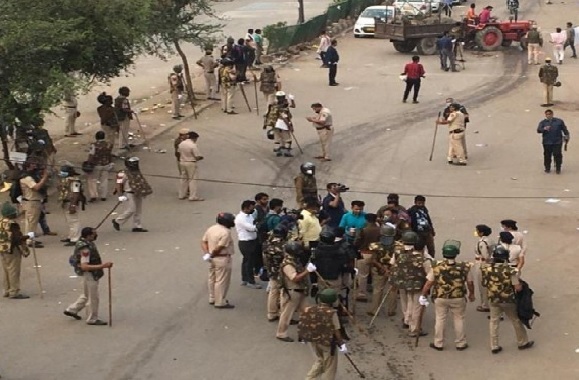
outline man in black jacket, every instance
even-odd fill
[[[563,120],[558,118],[553,117],[554,113],[549,109],[545,111],[545,119],[540,122],[536,132],[542,134],[542,141],[544,152],[544,168],[545,173],[550,173],[552,158],[554,158],[556,171],[557,175],[561,173],[562,159],[562,146],[563,142],[568,143],[570,137],[569,132]]]
[[[417,233],[419,237],[425,244],[428,250],[428,252],[433,258],[435,255],[435,250],[434,239],[435,233],[428,209],[425,206],[425,197],[421,195],[417,195],[414,199],[414,205],[407,210],[408,213],[411,219],[411,227],[413,231]]]
[[[335,79],[337,74],[337,66],[339,59],[339,55],[336,48],[337,44],[337,40],[333,39],[331,43],[326,52],[325,57],[326,63],[329,68],[329,86],[339,86]]]

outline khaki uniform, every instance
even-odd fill
[[[281,295],[281,269],[280,267],[284,257],[284,246],[286,241],[280,237],[270,235],[264,245],[263,256],[263,262],[268,274],[269,278],[267,306],[267,318],[270,320],[280,316],[280,312],[279,306]]]
[[[385,302],[387,313],[390,316],[396,314],[397,302],[397,290],[394,285],[388,283],[389,276],[373,265],[371,270],[373,283],[372,301],[367,313],[372,315],[380,313],[379,307],[385,292],[389,292]],[[399,243],[392,247],[386,247],[380,243],[374,243],[369,245],[369,250],[372,254],[372,261],[388,268],[390,267],[390,261],[396,249],[399,253],[404,247]]]
[[[544,89],[544,98],[545,104],[553,104],[553,87],[557,80],[558,74],[558,68],[549,63],[542,66],[539,71],[539,75],[540,81],[543,85]]]
[[[75,176],[70,176],[72,177],[62,178],[60,185],[60,189],[59,200],[61,203],[64,215],[69,228],[69,232],[67,237],[72,243],[77,242],[80,237],[80,220],[79,215],[80,209],[79,205],[81,200],[80,197],[82,193],[81,190],[81,182],[79,178]]]
[[[317,182],[314,175],[307,175],[300,173],[294,180],[295,185],[296,189],[296,199],[298,208],[303,208],[304,199],[307,197],[313,197],[318,198]]]
[[[316,358],[316,360],[307,375],[305,380],[315,380],[321,378],[325,380],[334,380],[336,376],[338,361],[338,353],[336,348],[332,354],[332,347],[318,343],[309,343],[312,351]],[[335,312],[332,317],[332,325],[335,330],[340,330],[341,326],[340,325],[339,318]]]
[[[42,206],[41,202],[43,198],[40,192],[31,189],[38,183],[29,174],[20,180],[22,191],[22,199],[21,206],[23,213],[25,234],[31,232],[35,232],[38,224],[41,212]]]
[[[449,312],[452,313],[455,333],[455,344],[457,348],[465,347],[467,343],[464,323],[466,314],[466,284],[473,281],[472,275],[470,269],[472,265],[471,263],[456,262],[453,260],[446,259],[441,261],[437,261],[427,275],[427,280],[434,282],[434,287],[433,294],[435,309],[435,326],[434,345],[437,347],[443,347],[444,343],[444,332],[446,320]]]
[[[110,172],[112,159],[111,154],[113,146],[107,140],[99,140],[91,145],[90,150],[89,159],[88,161],[94,164],[94,169],[92,173],[88,174],[87,179],[89,198],[99,198],[104,199],[107,197],[108,189],[109,174]]]
[[[101,128],[105,133],[105,141],[112,147],[114,146],[115,136],[119,129],[119,123],[114,107],[107,105],[102,105],[97,108],[97,111],[101,121]]]
[[[177,162],[177,166],[179,174],[181,174],[182,169],[180,163],[180,154],[178,150],[179,144],[184,141],[188,138],[188,134],[179,134],[179,135],[174,141],[174,154],[176,158]]]
[[[331,112],[329,109],[324,107],[321,110],[318,115],[317,121],[323,122],[323,126],[313,122],[313,125],[316,129],[320,140],[322,152],[321,157],[327,160],[331,159],[331,145],[334,132],[333,125],[333,120]]]
[[[222,108],[224,112],[233,112],[233,108],[234,104],[233,99],[235,91],[237,73],[233,66],[224,66],[220,68],[219,73],[221,82],[222,92],[221,98]]]
[[[142,212],[142,203],[144,196],[138,193],[131,186],[129,176],[134,174],[128,173],[128,169],[127,172],[121,170],[117,175],[116,183],[121,185],[123,194],[127,197],[126,207],[123,213],[114,220],[118,223],[123,224],[132,217],[133,221],[133,228],[142,228],[141,220]],[[142,177],[139,171],[137,175]]]
[[[448,127],[449,129],[449,149],[447,159],[451,163],[455,157],[457,158],[459,163],[466,164],[466,160],[465,153],[462,141],[464,139],[465,129],[465,118],[464,114],[459,111],[451,112],[447,120],[449,121]]]
[[[209,303],[213,303],[217,306],[225,306],[227,303],[227,294],[230,286],[232,269],[232,256],[234,253],[234,248],[231,230],[219,224],[215,224],[206,231],[202,239],[202,241],[207,243],[210,252],[214,250],[217,246],[225,247],[219,254],[211,259],[209,267],[208,285],[209,297]]]
[[[169,75],[168,80],[170,88],[172,106],[173,106],[172,114],[174,118],[175,117],[181,116],[180,112],[181,106],[181,99],[184,89],[184,85],[182,77],[180,74],[174,72]]]
[[[304,268],[298,260],[286,255],[282,264],[282,278],[281,311],[276,337],[279,338],[284,338],[288,336],[287,331],[291,321],[294,312],[302,312],[306,308],[307,302],[308,282],[307,277],[299,282],[294,282],[295,278],[299,273],[303,272]]]
[[[489,238],[485,236],[486,237],[481,237],[476,246],[475,251],[475,262],[472,271],[473,276],[479,290],[480,301],[481,299],[480,306],[483,308],[489,308],[488,301],[487,290],[482,285],[482,278],[481,269],[482,265],[486,263],[490,260],[491,256],[491,247],[489,243]]]
[[[22,255],[28,256],[29,251],[25,244],[21,243],[22,235],[19,225],[14,219],[2,218],[0,221],[0,252],[4,275],[3,283],[4,293],[4,297],[14,297],[20,295],[20,280]]]
[[[179,199],[185,199],[189,193],[189,200],[195,200],[199,199],[197,195],[197,186],[196,182],[198,177],[197,162],[201,156],[196,143],[190,139],[186,139],[178,145],[179,159],[181,169],[180,178]]]
[[[76,134],[75,123],[76,123],[78,108],[78,104],[77,100],[75,96],[71,96],[64,99],[63,106],[65,110],[65,135],[69,135]]]
[[[215,60],[212,55],[205,55],[195,63],[203,68],[206,89],[207,99],[216,99],[217,84],[217,80],[215,74],[215,70],[219,65]]]
[[[367,295],[368,277],[370,273],[370,270],[373,259],[373,253],[369,249],[370,244],[377,243],[380,239],[380,228],[375,225],[367,226],[360,230],[354,241],[354,246],[359,248],[362,258],[362,259],[356,261],[356,268],[358,269],[357,282],[358,282],[356,298],[362,300],[367,300]]]
[[[119,133],[118,148],[121,149],[129,146],[128,134],[130,127],[130,122],[132,118],[132,111],[130,105],[129,99],[124,96],[118,96],[115,100],[115,110],[119,124],[119,128],[118,135]]]
[[[542,45],[543,45],[543,40],[541,34],[538,30],[534,29],[528,32],[526,36],[527,37],[528,53],[528,64],[538,64],[538,59]]]

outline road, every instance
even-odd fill
[[[579,281],[576,275],[575,243],[579,228],[577,194],[578,152],[570,144],[561,176],[543,174],[540,138],[534,131],[543,111],[536,66],[527,67],[526,57],[515,49],[484,55],[467,54],[466,70],[456,74],[439,71],[437,57],[423,58],[427,73],[418,105],[400,103],[403,84],[397,76],[411,56],[396,53],[387,42],[370,39],[355,39],[349,36],[339,41],[341,58],[338,76],[339,87],[328,87],[326,75],[312,53],[292,63],[281,72],[285,90],[296,95],[296,134],[306,154],[289,159],[273,157],[272,144],[262,136],[261,118],[247,112],[237,97],[238,116],[225,116],[215,107],[206,110],[196,124],[187,121],[151,142],[157,148],[170,150],[178,128],[193,127],[201,136],[199,143],[206,159],[200,166],[200,192],[206,202],[177,201],[174,159],[171,154],[140,153],[143,169],[156,192],[145,202],[144,226],[151,232],[137,235],[126,230],[116,233],[108,221],[100,230],[98,244],[105,260],[113,260],[114,327],[90,327],[62,315],[63,308],[77,297],[80,285],[67,263],[70,250],[60,248],[57,237],[43,239],[48,247],[38,251],[46,294],[38,299],[34,271],[29,259],[24,263],[22,289],[34,297],[26,301],[1,300],[3,346],[0,364],[3,378],[23,380],[75,378],[86,380],[171,379],[303,379],[313,360],[307,348],[299,343],[283,343],[274,339],[275,326],[265,320],[265,291],[239,287],[241,255],[234,256],[234,273],[229,299],[237,307],[233,310],[215,310],[206,303],[206,266],[202,261],[198,241],[219,210],[237,212],[241,201],[262,190],[293,205],[292,179],[301,163],[319,154],[316,133],[304,119],[309,113],[309,104],[319,101],[333,110],[336,130],[333,162],[318,164],[318,184],[335,181],[347,184],[353,190],[345,195],[346,202],[362,198],[371,212],[383,204],[388,192],[399,192],[403,205],[410,205],[415,194],[424,194],[437,230],[436,244],[440,247],[445,239],[460,239],[464,245],[459,259],[472,260],[474,225],[486,222],[497,235],[500,219],[515,218],[528,239],[529,255],[523,274],[535,291],[535,305],[542,315],[528,332],[537,345],[531,350],[519,353],[508,320],[501,324],[501,355],[491,355],[488,343],[488,320],[470,304],[467,315],[468,351],[458,352],[452,349],[452,329],[450,324],[444,353],[428,348],[433,329],[433,309],[426,310],[423,327],[430,333],[416,349],[402,331],[399,318],[378,317],[374,333],[369,338],[349,327],[353,340],[349,344],[352,357],[369,379],[439,380],[487,379],[491,370],[493,379],[574,379],[579,377],[576,361],[578,344]],[[468,128],[469,166],[449,166],[446,162],[446,136],[441,126],[432,163],[428,159],[436,115],[449,95],[468,106],[472,122]],[[577,89],[568,84],[578,75],[578,63],[569,61],[559,68],[565,85],[556,91],[556,115],[566,120],[575,133]],[[559,25],[566,21],[560,15],[572,5],[559,4],[551,8],[527,11],[545,25]],[[84,225],[96,224],[115,203],[113,199],[90,207],[82,215]],[[339,380],[357,378],[345,359],[339,360]],[[63,232],[65,227],[56,204],[49,218],[52,228]],[[106,320],[106,282],[101,283],[101,314]],[[358,321],[363,326],[369,322],[360,303]],[[71,146],[63,146],[64,152],[75,156]]]

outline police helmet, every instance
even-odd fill
[[[10,203],[5,201],[1,208],[1,212],[2,216],[6,218],[18,216],[18,212],[17,208]]]
[[[327,288],[318,293],[317,296],[318,300],[322,303],[330,305],[336,302],[338,298],[338,294],[335,289]]]
[[[287,237],[288,231],[284,224],[278,224],[272,231],[273,236],[278,237],[285,239]]]
[[[303,163],[300,167],[300,170],[303,174],[308,175],[315,175],[315,171],[316,169],[315,164],[314,164],[310,162],[305,162],[307,163]]]
[[[180,64],[173,66],[173,71],[176,73],[181,73],[183,69],[183,66]]]
[[[416,233],[412,231],[409,231],[402,234],[401,241],[406,245],[413,245],[418,242],[419,238],[417,234]]]
[[[290,255],[295,256],[299,255],[302,252],[303,248],[300,242],[296,241],[289,241],[284,247],[285,252]]]
[[[443,245],[442,253],[443,257],[448,258],[454,258],[460,253],[460,249],[457,247],[453,245],[445,245],[444,247]]]
[[[134,170],[138,170],[139,168],[139,161],[140,161],[138,157],[132,156],[134,157],[129,157],[125,159],[125,165],[127,169]]]
[[[286,96],[285,92],[281,91],[277,91],[275,94],[276,97],[284,97]]]
[[[67,164],[60,166],[60,171],[61,173],[65,173],[68,175],[78,175],[73,166],[68,164]]]
[[[492,255],[493,259],[499,262],[503,262],[508,261],[509,257],[509,250],[504,247],[501,245],[497,245],[493,248]]]
[[[333,244],[335,241],[335,234],[332,229],[328,228],[323,228],[319,236],[319,241],[328,244]]]
[[[275,138],[275,134],[273,128],[271,129],[269,129],[266,133],[267,138],[270,140],[274,140]]]
[[[381,227],[380,232],[381,236],[384,236],[391,237],[395,236],[396,231],[395,227],[391,224],[390,223],[386,223]]]
[[[235,223],[234,224],[235,217],[233,214],[226,212],[222,212],[218,214],[216,219],[217,223],[227,228],[231,228],[234,227]]]

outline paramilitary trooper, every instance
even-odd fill
[[[338,297],[336,291],[332,289],[326,289],[317,294],[318,305],[308,307],[300,316],[298,327],[298,333],[301,339],[311,344],[312,349],[316,357],[316,360],[306,377],[306,380],[313,380],[322,377],[323,379],[332,380],[336,378],[338,359],[336,353],[336,347],[343,354],[347,354],[347,348],[341,336],[340,329],[339,319],[335,311],[331,305],[335,303]]]
[[[296,189],[296,199],[298,208],[303,208],[304,199],[308,197],[313,197],[319,200],[318,194],[317,183],[315,175],[316,168],[314,164],[310,162],[305,162],[300,167],[300,174],[295,177],[294,181]]]
[[[443,260],[438,260],[434,262],[431,269],[427,275],[427,281],[422,290],[422,295],[420,301],[423,306],[428,306],[427,297],[430,293],[430,289],[434,288],[432,296],[435,306],[435,329],[434,342],[429,345],[432,349],[443,351],[445,323],[449,312],[452,313],[455,332],[455,341],[456,349],[460,351],[464,350],[468,347],[465,330],[466,303],[467,287],[469,301],[474,302],[475,298],[473,277],[471,271],[472,263],[455,261],[456,256],[460,253],[460,242],[447,239],[442,250]]]
[[[278,157],[283,156],[288,157],[292,157],[291,151],[293,127],[292,119],[292,115],[289,108],[295,108],[295,104],[293,96],[289,94],[289,99],[283,91],[279,91],[275,93],[276,99],[274,103],[269,105],[267,113],[264,117],[265,121],[263,129],[270,128],[273,133],[274,145],[274,151]],[[268,138],[270,135],[268,132]]]
[[[181,100],[185,87],[183,77],[182,75],[183,67],[182,65],[175,65],[173,68],[173,72],[169,74],[168,79],[169,87],[170,85],[171,100],[173,107],[172,114],[173,119],[179,119],[184,116],[180,114],[181,104]]]
[[[86,200],[79,175],[71,165],[63,165],[60,169],[59,198],[69,230],[67,238],[62,241],[65,242],[65,246],[74,246],[79,239],[81,234],[80,227],[79,208],[85,209]]]
[[[283,261],[281,265],[281,285],[282,289],[281,300],[281,312],[276,337],[278,339],[285,342],[293,342],[294,340],[286,334],[293,315],[297,310],[300,314],[305,310],[307,299],[309,284],[309,274],[315,272],[317,268],[313,263],[308,263],[305,270],[300,260],[300,256],[303,251],[302,245],[296,241],[291,241],[284,246],[285,253]]]
[[[489,325],[491,341],[491,353],[496,354],[502,351],[499,341],[498,329],[501,315],[503,312],[511,321],[515,331],[518,347],[521,350],[528,349],[534,345],[534,341],[529,341],[526,330],[518,316],[514,293],[522,290],[522,286],[519,280],[518,270],[509,265],[509,251],[500,245],[494,248],[492,253],[493,263],[486,263],[481,265],[482,279],[482,285],[486,288],[489,301],[490,311],[490,321]]]
[[[391,267],[390,263],[394,253],[401,254],[404,250],[404,245],[400,242],[395,242],[394,238],[396,233],[395,227],[389,223],[387,223],[381,227],[380,234],[380,241],[369,244],[369,250],[372,254],[371,269],[373,284],[372,302],[367,312],[368,315],[373,316],[380,312],[379,308],[381,305],[383,297],[387,297],[385,299],[388,317],[396,315],[397,299],[397,289],[392,283],[388,284],[389,273]],[[383,294],[386,290],[386,295]]]
[[[232,109],[234,108],[233,99],[237,81],[236,83],[237,74],[234,66],[234,62],[228,57],[221,59],[221,65],[218,71],[219,73],[219,81],[222,91],[221,99],[222,109],[224,113],[231,114],[238,114]]]
[[[26,299],[30,297],[20,293],[20,284],[21,264],[22,256],[27,257],[29,254],[29,249],[25,243],[28,236],[22,234],[20,226],[16,220],[18,217],[18,210],[12,204],[5,202],[2,206],[1,210],[2,218],[0,222],[0,255],[4,272],[3,289],[3,296],[12,299]]]
[[[126,170],[122,170],[117,173],[115,194],[119,194],[119,202],[127,202],[125,210],[122,214],[112,221],[114,229],[120,231],[120,225],[125,223],[129,218],[133,217],[133,225],[132,232],[149,232],[145,229],[141,225],[142,205],[142,200],[153,192],[151,187],[140,171],[138,157],[130,157],[125,160],[125,164]]]
[[[409,328],[409,336],[414,337],[419,333],[423,336],[428,334],[421,331],[418,322],[421,306],[418,301],[423,287],[426,282],[426,275],[431,268],[431,258],[428,254],[424,253],[424,243],[420,242],[418,236],[415,232],[405,232],[402,236],[402,242],[405,248],[402,252],[394,254],[391,260],[393,266],[390,279],[390,282],[400,290],[400,301],[404,316],[403,323],[403,328]]]
[[[284,223],[279,223],[268,235],[268,237],[263,246],[263,260],[269,279],[269,290],[267,302],[267,317],[268,321],[273,322],[279,319],[280,314],[279,305],[281,294],[281,267],[284,257],[284,247],[287,240],[288,230]]]

